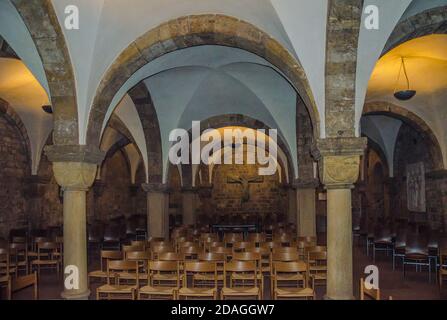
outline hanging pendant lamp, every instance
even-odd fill
[[[401,61],[401,66],[399,72],[399,74],[397,80],[397,84],[399,83],[401,72],[403,69],[407,84],[407,88],[406,90],[396,91],[394,93],[394,97],[399,100],[404,101],[410,100],[412,98],[416,95],[416,91],[414,90],[410,90],[410,84],[409,79],[406,68],[404,59],[402,56]]]

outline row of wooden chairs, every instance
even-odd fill
[[[262,299],[262,287],[258,282],[260,271],[255,261],[237,261],[223,262],[223,273],[219,276],[217,263],[206,261],[191,261],[181,264],[177,261],[147,261],[146,271],[145,275],[139,274],[142,266],[139,262],[145,259],[139,261],[127,260],[110,260],[107,264],[107,283],[97,289],[97,299],[158,299],[162,298],[173,299],[208,299],[251,298]],[[273,299],[296,298],[315,299],[315,293],[313,289],[306,286],[306,276],[307,268],[305,263],[301,261],[290,261],[288,262],[275,262],[273,266]],[[219,280],[224,282],[220,290],[218,284]],[[141,279],[146,280],[146,285],[141,285]],[[129,282],[130,275],[133,281]]]

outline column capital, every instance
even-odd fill
[[[144,191],[148,193],[169,193],[170,190],[169,189],[167,184],[157,183],[145,183],[141,185]]]
[[[105,156],[105,153],[96,147],[85,145],[52,145],[44,147],[44,151],[50,162],[77,162],[93,164],[97,165],[101,164]]]
[[[320,178],[323,183],[328,189],[335,188],[352,188],[354,183],[357,182],[359,176],[360,158],[363,155],[367,145],[367,138],[345,137],[339,138],[317,139],[312,148],[312,154],[319,163],[319,172]]]

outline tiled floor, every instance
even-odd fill
[[[441,293],[433,277],[432,282],[428,283],[428,275],[426,271],[420,272],[415,272],[414,268],[409,267],[405,280],[403,277],[402,270],[399,265],[396,271],[392,271],[391,256],[387,257],[385,254],[379,253],[376,260],[376,264],[379,269],[379,283],[382,293],[382,299],[387,299],[390,295],[395,300],[424,300],[447,299],[447,282],[444,289]],[[60,292],[62,292],[62,279],[53,274],[48,274],[42,273],[40,281],[40,299],[60,299]],[[367,265],[373,264],[371,257],[367,257],[364,248],[355,245],[354,252],[354,284],[355,288],[354,293],[358,299],[359,293],[358,285],[360,277],[364,277],[364,270]],[[32,299],[32,289],[27,289],[14,295],[14,299]],[[325,287],[317,287],[317,298],[322,299],[325,292]],[[95,298],[95,291],[98,284],[91,284],[92,294],[90,300]],[[266,281],[266,293],[265,297],[269,298],[269,290],[268,281]],[[91,263],[90,269],[97,268],[97,263]]]

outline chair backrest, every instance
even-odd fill
[[[180,252],[182,255],[184,260],[189,260],[197,258],[198,254],[202,252],[202,251],[199,247],[195,246],[187,246],[189,247],[184,247],[180,248]]]
[[[226,233],[224,236],[223,241],[227,244],[231,243],[232,244],[236,242],[239,242],[243,240],[243,236],[242,233]]]
[[[132,240],[131,242],[131,246],[139,246],[144,248],[144,250],[147,246],[147,242],[144,240]]]
[[[301,242],[300,241],[311,244],[316,245],[317,243],[317,237],[313,236],[301,236],[297,238],[297,242]]]
[[[367,289],[365,285],[365,282],[363,278],[361,278],[360,281],[360,300],[365,300],[365,297],[368,297],[374,300],[380,300],[380,290],[378,287],[377,289],[373,288]]]
[[[189,261],[184,263],[184,271],[183,275],[184,279],[183,285],[188,286],[187,276],[193,274],[191,275],[198,274],[214,274],[214,279],[213,283],[214,285],[212,287],[217,289],[218,280],[217,273],[217,267],[216,263],[212,262],[204,261]]]
[[[240,252],[238,253],[234,253],[232,257],[232,261],[254,261],[259,262],[261,259],[261,254],[256,252]]]
[[[202,253],[198,254],[198,260],[201,261],[205,261],[222,263],[227,260],[225,254],[221,253],[212,253],[208,252],[206,253]]]
[[[148,278],[151,284],[154,285],[154,275],[157,274],[170,273],[168,274],[176,273],[177,277],[176,278],[176,283],[175,287],[178,288],[180,285],[180,278],[179,263],[176,261],[149,261],[148,270]],[[165,283],[172,282],[170,278],[166,281],[163,280],[163,278],[157,278],[157,284],[165,286]]]
[[[157,259],[160,261],[182,261],[183,259],[183,257],[181,253],[175,252],[162,252],[164,253],[159,253]]]
[[[291,281],[281,281],[277,274],[291,274],[302,275],[302,279],[304,279],[304,284],[306,287],[306,278],[307,266],[305,262],[301,261],[277,261],[272,264],[273,273],[272,271],[273,276],[273,287],[278,289],[280,283],[289,282]],[[298,287],[300,281],[295,281],[296,286]],[[289,287],[290,287],[290,283],[283,285]]]
[[[319,252],[308,252],[307,261],[308,265],[312,264],[319,265],[323,265],[327,263],[327,253],[326,251],[323,251]]]
[[[405,253],[408,254],[428,255],[428,242],[426,237],[420,235],[412,234],[411,235],[407,235],[406,247],[405,248]]]
[[[274,262],[285,262],[298,261],[300,260],[299,255],[297,252],[282,252],[278,253],[272,253],[271,256],[271,261]]]
[[[304,252],[306,256],[310,252],[323,252],[327,251],[327,247],[325,246],[311,246],[309,247],[305,247]]]
[[[245,251],[248,249],[253,248],[256,246],[254,242],[242,241],[241,242],[237,242],[233,243],[233,247],[232,245],[233,252],[238,252]]]
[[[276,247],[278,248],[273,248],[272,251],[274,253],[297,253],[298,251],[299,250],[295,247]]]
[[[144,251],[128,251],[126,254],[126,259],[130,261],[135,261],[146,262],[151,259],[151,257],[150,252]]]
[[[111,279],[116,279],[118,276],[118,283],[115,284],[119,284],[119,272],[134,273],[136,277],[136,282],[138,287],[139,279],[139,270],[138,261],[118,260],[108,260],[107,263],[107,283],[111,285]]]
[[[258,272],[259,270],[256,262],[252,261],[238,261],[234,260],[224,264],[224,287],[227,287],[227,278],[230,278],[230,282],[232,282],[234,274],[244,274],[244,280],[241,284],[245,286],[246,280],[250,279],[250,275],[252,275],[253,285],[255,287],[257,287]]]
[[[264,233],[250,233],[248,236],[248,241],[254,242],[257,243],[265,242],[266,238],[266,237]]]
[[[107,262],[104,266],[104,261],[113,260],[122,260],[123,258],[123,253],[122,251],[110,250],[101,250],[101,254],[100,255],[101,257],[100,262],[101,270],[106,271]]]
[[[128,252],[133,252],[140,251],[144,252],[145,250],[145,246],[136,246],[128,245],[124,245],[122,246],[122,250],[124,253],[126,258],[127,251]]]

